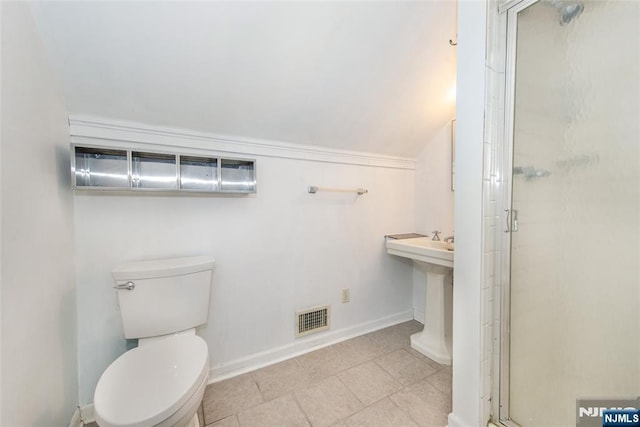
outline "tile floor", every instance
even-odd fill
[[[447,426],[447,415],[451,410],[451,368],[436,363],[410,348],[409,336],[423,328],[417,321],[409,321],[352,339],[264,368],[208,386],[199,413],[200,425],[210,427],[243,427],[248,426],[271,427],[298,426],[361,426],[366,427]]]

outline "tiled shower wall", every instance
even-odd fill
[[[500,199],[504,186],[503,178],[500,174],[502,158],[502,127],[504,112],[504,96],[505,80],[503,51],[506,43],[505,23],[498,12],[498,6],[502,1],[495,0],[487,2],[487,54],[485,74],[486,83],[483,176],[483,238],[481,308],[481,380],[482,387],[481,402],[481,418],[486,421],[492,416],[492,409],[497,407],[496,403],[498,395],[499,368],[498,357],[500,333],[500,298],[501,294],[500,277],[500,245],[503,238],[502,234],[504,215],[502,214],[504,201]]]

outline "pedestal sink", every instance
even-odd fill
[[[386,247],[389,254],[411,259],[415,262],[425,263],[427,268],[425,315],[423,331],[411,336],[411,347],[418,351],[436,362],[447,365],[451,365],[451,336],[446,333],[445,322],[445,278],[452,273],[454,258],[453,243],[434,241],[426,237],[405,239],[387,240]]]

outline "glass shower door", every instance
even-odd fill
[[[509,23],[517,26],[513,66],[513,128],[510,212],[510,273],[509,282],[508,415],[502,420],[525,426],[571,426],[576,424],[576,398],[640,397],[640,8],[639,1],[538,1],[520,10]]]

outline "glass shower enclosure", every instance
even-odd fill
[[[502,172],[505,176],[502,275],[502,328],[500,360],[499,422],[504,425],[536,426],[573,426],[578,422],[577,399],[614,398],[637,398],[640,394],[640,1],[511,1],[507,19],[507,50],[505,116],[505,148]]]

